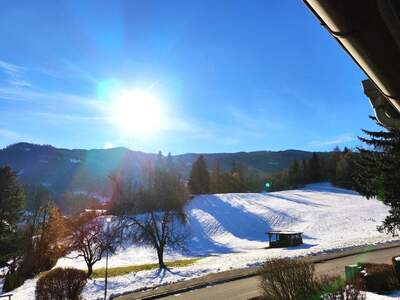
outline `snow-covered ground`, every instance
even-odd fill
[[[390,293],[386,295],[380,295],[372,293],[367,292],[366,295],[366,299],[369,300],[391,300],[400,299],[400,291],[397,291]]]
[[[169,283],[201,276],[210,273],[259,264],[269,257],[294,257],[343,249],[356,246],[376,244],[392,240],[391,236],[377,232],[376,228],[388,213],[388,208],[379,201],[366,199],[351,191],[335,188],[328,184],[313,184],[301,189],[263,194],[250,193],[240,194],[205,195],[196,197],[187,205],[188,225],[191,235],[188,241],[188,253],[170,251],[166,253],[166,260],[203,256],[205,257],[190,267],[173,268],[172,272],[161,272],[157,270],[145,271],[109,278],[109,294],[117,294],[145,287]],[[129,265],[133,265],[157,261],[155,252],[149,248],[130,245],[111,257],[109,263],[110,267]],[[304,245],[288,249],[264,249],[268,245],[266,234],[271,229],[297,230],[303,232]],[[88,299],[102,298],[104,280],[89,281],[84,291],[84,297]],[[27,295],[33,295],[35,280],[30,280],[14,291],[15,299],[28,299]],[[63,258],[58,261],[57,266],[68,266],[85,269],[83,260]],[[105,266],[102,260],[94,266],[98,268]]]

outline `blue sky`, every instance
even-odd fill
[[[164,151],[176,154],[188,152],[224,152],[295,149],[322,151],[345,145],[356,146],[360,128],[376,128],[368,118],[372,111],[359,83],[365,76],[299,0],[219,1],[136,0],[131,1],[8,1],[1,4],[0,19],[0,148],[15,142],[25,141],[68,148],[100,148],[118,146],[149,152]],[[112,115],[114,98],[121,91],[147,91],[161,108],[161,114],[152,114],[137,105],[123,110],[126,119],[131,109],[136,119],[140,116],[147,125],[158,124],[157,130],[144,134],[138,134],[142,124],[129,124],[138,127],[135,132],[128,132],[116,121],[120,115]],[[158,118],[164,119],[160,125]]]

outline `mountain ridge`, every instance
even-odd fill
[[[0,151],[0,166],[9,166],[18,173],[20,181],[24,184],[40,184],[45,186],[56,193],[79,190],[88,191],[95,191],[101,194],[109,194],[110,190],[109,175],[118,172],[130,177],[139,176],[146,161],[154,161],[157,154],[133,150],[125,147],[118,147],[106,149],[75,149],[57,148],[51,145],[42,145],[22,142],[7,146]],[[264,150],[247,152],[243,151],[231,153],[227,152],[221,153],[186,153],[172,156],[173,161],[177,164],[184,178],[189,176],[192,163],[200,154],[204,155],[210,170],[218,164],[224,171],[229,171],[234,160],[249,172],[266,175],[277,173],[289,167],[294,160],[310,159],[312,152],[292,149],[278,151],[272,151]],[[330,152],[317,152],[324,156]]]

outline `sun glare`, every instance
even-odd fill
[[[122,130],[125,134],[134,135],[152,135],[161,129],[163,125],[163,117],[164,119],[163,110],[161,104],[157,98],[147,91],[134,90],[132,91],[123,91],[116,94],[114,99],[113,99],[111,111],[111,118],[114,124]]]

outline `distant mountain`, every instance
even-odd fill
[[[106,195],[110,193],[110,186],[108,175],[119,172],[125,176],[140,176],[143,164],[148,160],[153,161],[157,155],[131,150],[126,148],[98,149],[89,150],[56,148],[49,145],[38,145],[27,143],[18,143],[0,150],[0,166],[8,165],[17,172],[22,184],[41,184],[47,187],[55,193],[61,193],[65,191],[86,191]],[[311,152],[295,150],[287,150],[285,151],[268,151],[225,153],[204,154],[210,169],[218,163],[223,170],[230,170],[233,160],[250,172],[269,174],[276,173],[285,169],[295,160],[307,159],[311,157]],[[173,156],[173,160],[177,163],[184,177],[188,177],[193,161],[197,158],[198,154],[191,153]]]

